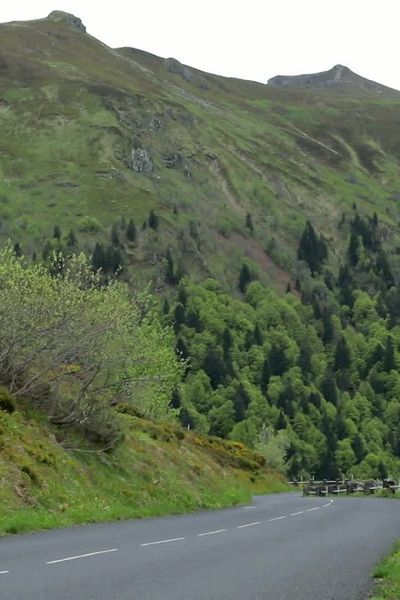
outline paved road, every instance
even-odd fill
[[[400,503],[392,500],[361,498],[339,498],[332,500],[317,498],[304,498],[296,493],[257,497],[251,506],[182,516],[94,525],[0,539],[0,600],[287,600],[365,600],[370,584],[369,573],[374,565],[400,534]]]

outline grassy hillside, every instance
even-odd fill
[[[282,289],[296,268],[296,246],[307,217],[328,240],[332,262],[336,267],[344,252],[344,240],[337,226],[343,212],[351,212],[354,202],[362,213],[378,212],[383,236],[394,264],[397,260],[400,178],[398,173],[399,147],[393,124],[400,120],[400,103],[395,94],[327,90],[285,89],[215,76],[134,49],[113,50],[61,20],[44,20],[0,25],[0,76],[1,169],[0,200],[1,236],[21,243],[25,252],[41,254],[47,239],[52,237],[54,225],[59,225],[64,238],[72,227],[82,249],[93,251],[95,240],[108,241],[113,223],[120,227],[126,271],[143,282],[151,276],[162,287],[163,258],[170,247],[179,268],[195,277],[213,275],[228,288],[235,285],[241,263],[245,257],[263,279]],[[133,217],[139,232],[135,244],[126,243],[121,224]],[[161,216],[159,231],[141,229],[152,208]],[[253,231],[246,227],[246,213],[251,213]],[[94,227],[88,226],[88,217],[97,218]]]
[[[65,433],[51,427],[43,416],[20,404],[13,414],[0,409],[0,476],[2,483],[0,490],[0,534],[21,532],[41,528],[59,527],[79,523],[141,517],[194,510],[201,508],[214,508],[249,501],[251,493],[281,491],[288,489],[282,477],[266,468],[262,456],[246,449],[243,445],[184,431],[178,426],[154,422],[125,415],[125,424],[128,432],[125,441],[111,453],[98,452],[98,448],[77,434]]]

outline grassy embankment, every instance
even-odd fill
[[[201,508],[217,508],[249,501],[252,493],[284,491],[287,487],[282,476],[264,469],[262,457],[239,444],[188,432],[172,424],[153,422],[124,414],[127,434],[124,442],[112,452],[96,452],[95,446],[70,433],[61,435],[60,430],[50,428],[44,416],[20,406],[14,413],[0,410],[0,535],[91,522],[146,517],[170,513],[187,512]]]

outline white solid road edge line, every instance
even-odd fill
[[[197,534],[198,537],[206,536],[211,535],[222,533],[227,531],[227,529],[218,529],[220,530],[211,531]]]
[[[261,522],[259,521],[255,522],[254,522],[237,526],[237,529],[247,528],[248,527],[255,526],[261,524]]]
[[[179,537],[177,538],[168,539],[164,540],[161,540],[153,542],[149,542],[140,544],[142,546],[148,546],[161,544],[179,541],[186,539],[183,537]]]
[[[278,516],[280,517],[276,517],[274,518],[268,519],[268,522],[276,521],[281,520],[286,518],[286,516]]]
[[[50,565],[63,562],[70,561],[83,558],[114,552],[118,551],[118,548],[112,548],[114,549],[110,549],[99,551],[72,556],[50,561],[46,561],[46,564]]]

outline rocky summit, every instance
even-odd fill
[[[83,24],[80,18],[77,17],[72,14],[62,11],[56,10],[49,13],[48,19],[53,21],[58,22],[64,23],[71,26],[76,29],[86,34],[86,28]]]
[[[360,76],[347,67],[339,64],[326,71],[317,73],[291,76],[278,75],[268,80],[268,85],[278,87],[296,87],[320,89],[337,89],[349,92],[358,90],[364,92],[379,95],[388,95],[400,96],[400,92]]]

